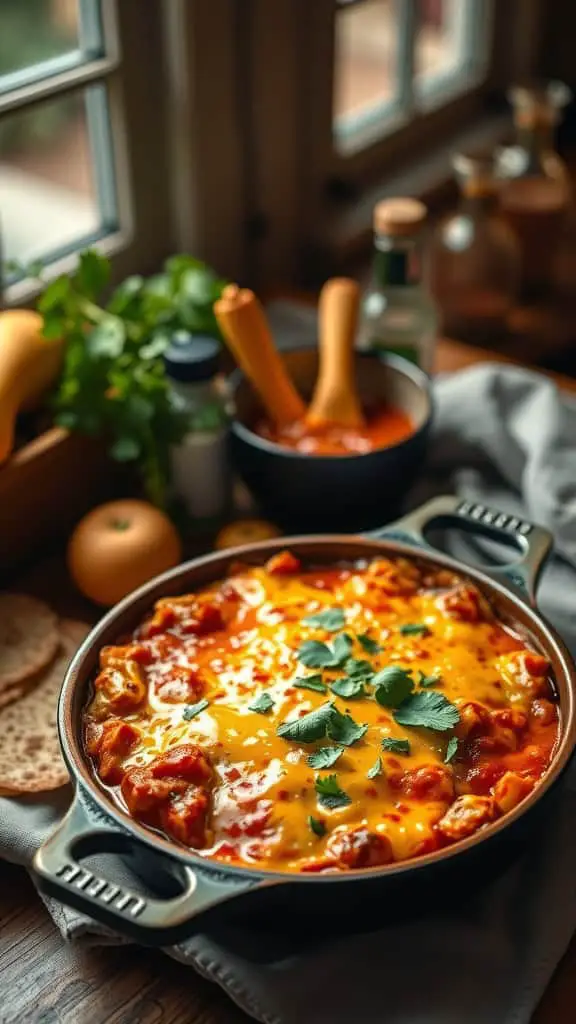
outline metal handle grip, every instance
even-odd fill
[[[452,526],[496,540],[511,540],[521,555],[519,560],[510,564],[492,566],[484,570],[486,574],[504,582],[521,593],[533,603],[541,572],[552,548],[553,538],[549,531],[517,516],[509,515],[479,503],[467,501],[452,495],[444,495],[433,499],[412,512],[374,534],[383,539],[389,538],[430,548],[424,536],[425,530],[433,524],[439,526]]]
[[[193,934],[206,923],[199,919],[223,901],[240,898],[254,888],[257,882],[229,875],[200,872],[164,856],[166,867],[182,886],[182,892],[175,897],[164,899],[144,896],[98,875],[76,859],[99,853],[125,853],[142,844],[128,834],[89,820],[77,792],[72,806],[58,828],[36,853],[33,862],[33,869],[41,891],[80,911],[120,933],[143,944],[155,946],[171,945]]]

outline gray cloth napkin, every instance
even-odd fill
[[[198,936],[166,952],[222,986],[245,1011],[266,1024],[518,1024],[526,1024],[576,928],[576,769],[569,771],[559,803],[542,832],[519,862],[495,883],[471,899],[447,887],[445,911],[417,922],[386,928],[386,904],[372,908],[383,928],[369,935],[335,937],[319,945],[230,928]],[[428,474],[411,497],[411,506],[435,493],[451,491],[541,523],[554,531],[557,552],[546,570],[540,591],[540,606],[576,654],[576,405],[541,376],[514,368],[486,365],[435,382],[436,420]],[[59,819],[69,795],[61,791],[50,804],[31,800],[0,800],[0,855],[28,866],[33,851]],[[45,903],[65,938],[86,943],[120,941],[104,928],[49,899]],[[478,557],[478,547],[459,540],[453,550],[459,557]]]

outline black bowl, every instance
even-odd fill
[[[397,514],[407,493],[424,466],[432,413],[429,378],[413,364],[400,356],[377,357],[358,353],[355,364],[360,395],[365,403],[380,399],[389,401],[409,415],[414,425],[414,433],[399,443],[364,454],[333,456],[309,455],[280,446],[255,434],[251,428],[264,414],[259,400],[245,376],[237,371],[230,380],[235,410],[230,436],[232,464],[251,492],[263,514],[286,530],[296,532],[357,531],[379,526]],[[310,399],[318,371],[318,349],[306,348],[282,353],[282,358],[295,385],[306,400]]]

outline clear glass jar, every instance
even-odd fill
[[[453,165],[461,194],[461,201],[456,211],[439,224],[429,247],[429,280],[432,293],[439,308],[443,333],[472,343],[483,344],[494,341],[506,328],[507,318],[517,299],[520,281],[521,255],[519,243],[515,234],[499,211],[499,182],[496,176],[494,156],[490,154],[461,154],[454,156]]]
[[[426,207],[417,200],[400,198],[380,201],[374,209],[374,256],[372,285],[363,296],[359,343],[359,347],[367,351],[392,352],[408,358],[430,374],[432,368],[437,329],[437,317],[435,305],[422,279],[421,237],[427,216]]]
[[[514,87],[508,95],[513,106],[516,137],[515,145],[502,148],[499,153],[499,171],[504,180],[501,192],[501,209],[518,237],[522,252],[522,293],[528,297],[537,297],[548,292],[553,282],[556,256],[569,215],[572,197],[569,177],[566,166],[554,148],[554,131],[562,109],[571,98],[570,89],[558,82]]]

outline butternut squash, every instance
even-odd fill
[[[57,379],[62,365],[64,346],[63,339],[51,340],[45,339],[41,333],[43,322],[41,315],[33,310],[6,310],[0,314],[0,464],[8,457],[13,449],[16,417],[20,411],[33,409]]]

